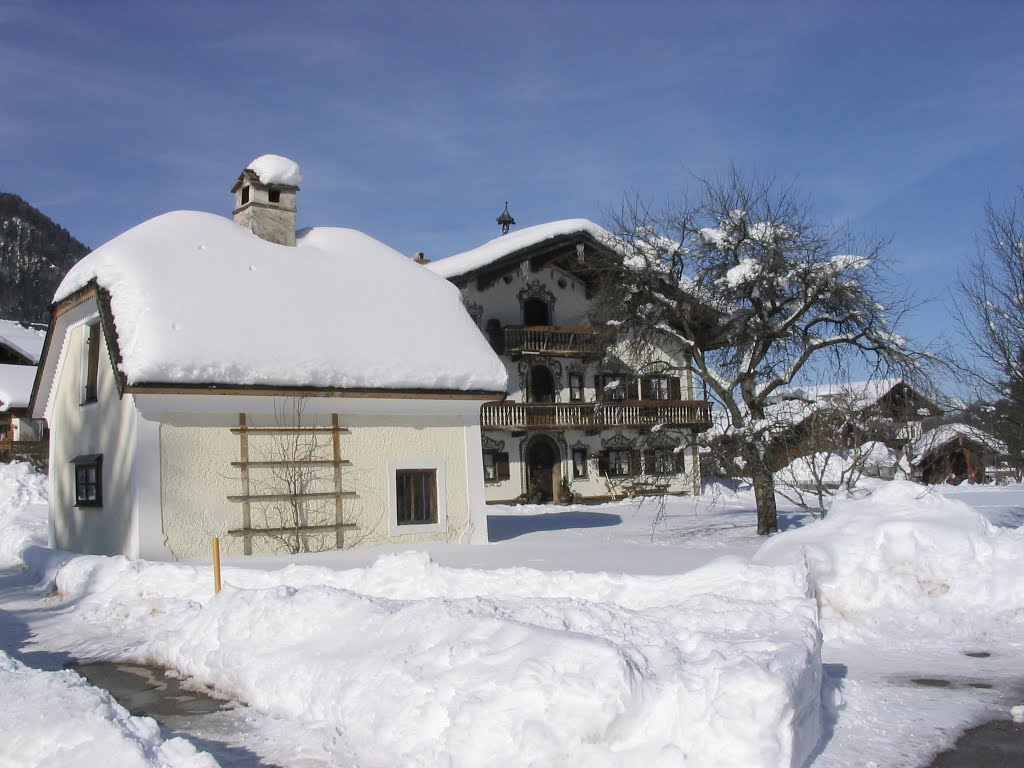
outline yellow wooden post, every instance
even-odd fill
[[[221,576],[220,553],[219,538],[215,537],[212,544],[213,554],[213,569],[215,594],[218,594],[221,590]]]

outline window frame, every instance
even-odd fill
[[[483,475],[485,483],[496,483],[511,479],[510,478],[509,453],[495,449],[483,449],[482,454]],[[490,477],[488,471],[489,465],[492,471]]]
[[[99,353],[102,342],[102,337],[100,320],[98,318],[84,325],[82,372],[82,385],[80,405],[87,405],[98,402],[99,358]]]
[[[589,471],[588,450],[585,448],[573,448],[571,454],[571,461],[572,465],[573,479],[589,479]]]
[[[605,464],[607,469],[607,476],[611,478],[633,477],[636,473],[635,469],[636,461],[634,457],[635,451],[629,448],[607,448],[604,453]],[[624,465],[625,470],[621,471]]]
[[[74,481],[75,507],[91,507],[95,508],[103,506],[102,495],[102,472],[103,458],[102,454],[88,454],[75,457],[71,462],[74,469]],[[82,473],[88,473],[91,469],[94,473],[92,480],[82,478]],[[90,486],[94,486],[93,498],[89,498],[87,490]]]
[[[390,536],[396,537],[428,533],[447,533],[447,517],[446,466],[444,461],[433,457],[396,459],[388,464],[389,495],[389,513],[388,520]],[[399,522],[398,472],[433,472],[434,506],[435,513],[433,522]]]
[[[569,398],[569,402],[582,402],[584,399],[584,377],[582,373],[571,371],[567,374],[567,379]]]

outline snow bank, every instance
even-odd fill
[[[121,768],[216,768],[218,762],[207,753],[198,752],[189,742],[181,738],[163,739],[155,720],[132,716],[105,691],[92,687],[74,671],[46,672],[30,668],[0,651],[0,689],[5,694],[0,714],[0,765],[21,768],[55,768],[89,766],[117,766]]]
[[[458,289],[379,241],[351,229],[315,228],[298,232],[296,248],[267,242],[229,220],[207,213],[176,211],[150,219],[101,246],[75,264],[57,289],[57,302],[94,280],[108,291],[124,373],[129,383],[272,385],[336,388],[372,388],[505,391],[507,371],[465,310]]]
[[[37,472],[27,461],[0,465],[0,566],[20,564],[23,550],[30,545],[46,546],[47,540],[47,477]]]
[[[983,637],[1020,637],[1024,624],[1024,529],[995,528],[971,507],[908,481],[879,482],[874,493],[866,498],[838,498],[826,520],[772,538],[755,554],[755,563],[780,564],[806,560],[821,609],[822,628],[828,640],[917,644],[923,636],[966,642]]]
[[[634,577],[608,574],[546,573],[523,568],[487,571],[442,567],[420,553],[383,556],[370,567],[341,571],[295,566],[274,572],[227,569],[225,592],[210,598],[210,569],[85,556],[72,559],[56,575],[59,595],[76,601],[76,618],[116,628],[121,637],[138,637],[131,658],[174,667],[206,684],[280,717],[335,723],[365,765],[452,766],[589,765],[800,766],[820,737],[820,633],[803,563],[767,568],[725,558],[690,574],[668,577]]]
[[[255,159],[247,165],[247,169],[254,171],[261,182],[268,185],[273,184],[293,186],[299,186],[302,181],[302,173],[299,164],[288,158],[273,154],[266,154]]]

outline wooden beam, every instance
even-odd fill
[[[344,466],[348,466],[352,463],[347,460],[282,460],[278,461],[266,461],[232,462],[232,467],[265,468],[286,467],[297,466],[314,467],[318,466],[323,467],[332,467],[337,465]]]
[[[124,392],[137,395],[150,394],[196,394],[230,396],[271,396],[297,398],[305,397],[346,398],[460,400],[481,401],[502,400],[508,393],[498,391],[414,390],[374,389],[351,389],[265,386],[261,385],[209,384],[185,384],[139,383],[125,386]]]
[[[332,525],[303,526],[297,528],[293,527],[273,528],[256,528],[229,530],[228,534],[232,536],[243,536],[250,537],[254,535],[277,535],[285,533],[320,531],[325,531],[334,530],[338,528],[349,529],[356,529],[359,527],[354,524]]]
[[[306,434],[331,434],[336,430],[332,427],[255,427],[239,426],[241,427],[231,429],[232,433],[239,434],[246,432],[251,435],[266,435],[270,436]],[[342,432],[347,433],[348,429],[341,429]]]
[[[293,501],[300,500],[331,499],[338,496],[338,492],[321,492],[317,493],[279,494],[250,494],[235,496],[227,496],[228,500],[232,502],[247,504],[251,502]],[[341,496],[345,498],[356,498],[359,496],[354,492],[342,492]]]
[[[344,549],[344,530],[342,526],[343,517],[342,502],[343,494],[341,469],[342,463],[340,452],[340,439],[341,429],[338,414],[334,413],[332,417],[332,443],[335,489],[335,522],[337,526],[335,546],[339,549]]]
[[[249,453],[248,449],[247,418],[245,413],[239,413],[240,441],[240,469],[242,484],[243,496],[247,497],[251,493],[248,463]],[[242,522],[243,530],[248,530],[251,526],[251,507],[249,501],[245,500],[242,507]],[[251,555],[253,551],[251,535],[244,538],[243,554]]]

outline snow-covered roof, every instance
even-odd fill
[[[247,165],[247,170],[252,170],[263,184],[272,184],[293,186],[298,187],[302,181],[302,174],[300,166],[295,161],[279,155],[271,154],[266,154],[255,159]]]
[[[6,411],[12,408],[26,408],[29,404],[37,366],[24,365],[0,364],[0,411]]]
[[[561,236],[585,233],[603,242],[608,242],[611,238],[610,233],[602,227],[587,219],[578,218],[562,220],[520,229],[498,237],[473,249],[427,264],[426,269],[448,279],[456,278],[490,265],[515,252]]]
[[[910,443],[908,447],[914,465],[920,464],[926,454],[933,452],[958,439],[964,439],[985,447],[998,454],[1008,454],[1008,449],[1005,443],[980,429],[962,423],[944,424],[925,432],[919,437]]]
[[[59,286],[54,300],[64,299],[93,280],[108,292],[126,383],[267,385],[356,389],[506,390],[507,376],[504,367],[464,309],[458,289],[372,237],[352,229],[314,228],[298,232],[296,248],[267,242],[229,220],[206,212],[176,211],[150,219],[93,251],[74,266]]]
[[[34,363],[38,363],[42,350],[45,338],[45,331],[34,329],[12,320],[0,320],[0,344],[14,350],[29,359]]]
[[[777,389],[769,399],[770,404],[788,400],[801,400],[811,403],[827,404],[837,402],[857,408],[862,408],[873,404],[903,382],[895,378],[884,378],[871,380],[796,386]]]

